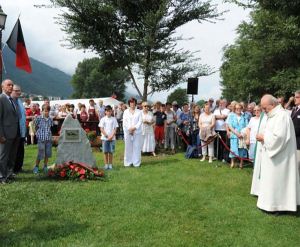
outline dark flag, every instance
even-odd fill
[[[25,43],[21,26],[20,20],[18,19],[7,42],[7,44],[10,48],[10,49],[16,53],[16,66],[20,69],[24,70],[29,73],[33,72],[32,71],[30,61],[27,52]]]

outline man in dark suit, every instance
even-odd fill
[[[300,90],[298,90],[295,92],[294,103],[295,101],[295,106],[292,111],[291,116],[294,126],[296,135],[297,149],[297,156],[299,168],[300,170]]]
[[[2,93],[0,96],[0,184],[5,184],[14,177],[13,170],[15,163],[15,161],[20,134],[19,125],[18,106],[14,102],[11,96],[13,89],[13,83],[10,79],[6,79],[1,83],[2,89]]]

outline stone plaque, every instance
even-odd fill
[[[79,142],[81,141],[81,137],[80,133],[81,129],[77,128],[65,128],[64,131],[64,142]]]

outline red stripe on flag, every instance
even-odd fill
[[[24,70],[29,73],[33,72],[32,71],[30,62],[25,45],[23,42],[19,42],[17,43],[16,54],[16,67],[17,67]]]

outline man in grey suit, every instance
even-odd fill
[[[14,177],[13,171],[17,150],[20,134],[19,123],[18,106],[14,102],[11,96],[13,89],[13,83],[10,79],[6,79],[1,83],[2,89],[2,93],[0,96],[0,184],[5,184]]]

